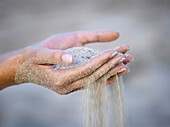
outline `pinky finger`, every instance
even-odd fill
[[[115,77],[115,74],[118,74],[118,76],[120,76],[123,75],[129,72],[130,71],[128,67],[123,65],[118,65],[116,70],[116,67],[109,71],[107,74],[108,80],[107,80],[107,85],[110,85],[114,83],[114,77]],[[117,70],[117,71],[116,71]]]
[[[127,66],[126,68],[127,69],[122,72],[118,73],[118,76],[120,76],[130,72],[130,70]]]

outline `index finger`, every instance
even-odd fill
[[[77,34],[77,35],[80,41],[80,43],[81,41],[83,45],[88,43],[97,42],[107,42],[115,40],[119,37],[119,33],[114,31],[80,31],[75,33]]]

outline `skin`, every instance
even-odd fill
[[[65,54],[73,56],[72,54],[62,51],[67,48],[83,46],[88,43],[97,42],[107,42],[115,40],[119,37],[119,33],[112,31],[79,31],[77,32],[67,33],[54,35],[41,42],[39,42],[23,49],[7,53],[0,55],[0,89],[3,89],[9,86],[20,84],[15,79],[15,75],[19,68],[23,63],[27,63],[32,66],[23,66],[23,70],[29,70],[26,72],[33,74],[37,72],[44,74],[44,78],[38,78],[37,82],[27,79],[27,73],[25,76],[26,82],[30,82],[38,84],[46,87],[60,94],[67,94],[78,90],[84,88],[86,83],[89,78],[93,77],[93,80],[90,82],[94,82],[102,76],[107,74],[108,80],[108,84],[112,84],[114,75],[118,73],[119,76],[124,74],[128,72],[129,70],[126,64],[133,60],[133,57],[130,55],[123,55],[130,49],[130,45],[124,45],[119,47],[115,50],[109,50],[94,58],[89,62],[86,65],[66,70],[58,70],[54,71],[54,64],[65,65],[69,65],[73,62],[73,57],[71,61],[63,61],[62,56]],[[111,58],[111,55],[116,51],[122,53],[121,55],[118,55]],[[121,62],[121,65],[116,66],[116,64]],[[121,61],[122,57],[125,60]],[[48,81],[48,86],[47,83],[47,79]]]

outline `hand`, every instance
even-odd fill
[[[66,71],[60,72],[56,71],[56,72],[53,71],[54,67],[52,66],[55,64],[64,65],[68,65],[72,63],[73,59],[72,55],[70,53],[64,52],[60,49],[64,49],[77,46],[83,46],[84,44],[99,41],[103,42],[115,40],[120,35],[116,32],[110,31],[100,31],[90,32],[85,31],[81,32],[77,32],[56,35],[34,45],[21,50],[6,54],[1,56],[0,71],[2,72],[0,75],[0,90],[8,86],[17,84],[25,82],[30,82],[45,86],[46,87],[55,91],[60,94],[67,94],[80,88],[85,86],[79,86],[78,84],[84,82],[86,78],[91,75],[95,76],[94,81],[101,76],[108,73],[108,78],[111,77],[108,81],[113,77],[116,72],[120,75],[127,73],[128,69],[125,65],[120,65],[114,68],[115,64],[111,65],[111,63],[118,62],[117,57],[113,59],[109,59],[109,53],[105,53],[99,57],[95,58],[99,61],[96,63],[94,61],[96,60],[91,60],[86,66],[86,68],[82,67],[74,68],[76,70],[70,69],[69,73],[69,77],[66,77]],[[116,49],[119,52],[124,53],[129,50],[130,47],[127,44]],[[120,56],[127,58],[123,61],[125,64],[129,62],[133,59],[131,56],[124,56]],[[71,81],[67,85],[62,83],[68,78]],[[98,69],[105,70],[106,66],[108,68],[99,75]],[[127,69],[120,72],[120,70],[122,71],[122,67]],[[64,78],[58,78],[61,74]],[[88,68],[93,68],[90,72]],[[97,63],[100,65],[97,69]],[[103,59],[107,60],[103,63]],[[73,86],[74,83],[78,85]],[[80,80],[78,77],[82,77]],[[82,73],[77,73],[77,71]],[[72,77],[72,73],[74,76]],[[78,78],[79,80],[79,83],[78,82]]]
[[[72,87],[77,85],[74,84],[85,84],[83,85],[85,86],[81,85],[81,87],[73,89],[74,88],[70,88],[74,90],[69,92],[71,93],[72,92],[74,92],[80,90],[86,89],[85,88],[86,86],[85,85],[89,83],[89,82],[91,83],[96,81],[94,77],[96,77],[97,80],[98,78],[99,77],[95,76],[99,74],[101,76],[100,79],[102,76],[106,76],[105,77],[107,80],[107,85],[110,85],[114,83],[114,78],[116,73],[119,76],[123,75],[129,72],[130,71],[128,67],[125,65],[127,64],[132,61],[133,61],[133,57],[131,55],[125,54],[130,48],[130,46],[128,45],[122,45],[115,49],[115,51],[119,52],[117,53],[123,53],[121,54],[125,57],[122,58],[125,58],[121,64],[113,67],[114,68],[111,68],[106,74],[103,69],[103,72],[105,73],[100,73],[100,71],[97,71],[86,77],[82,78],[82,79],[77,81],[70,86]],[[104,70],[107,71],[107,70],[108,69]],[[92,79],[94,80],[91,80]]]
[[[61,50],[73,47],[76,47],[83,46],[88,43],[97,42],[106,42],[115,40],[119,37],[119,33],[118,32],[110,31],[77,31],[79,32],[74,32],[61,34],[57,34],[52,36],[41,42],[36,44],[38,46],[40,46],[51,49],[59,49]],[[130,46],[128,45],[122,45],[124,46],[119,47],[116,51],[125,54],[130,48]],[[126,60],[125,59],[124,64],[126,64],[132,61],[133,59],[134,58],[130,55],[127,55],[125,56]],[[126,67],[126,70],[118,74],[118,76],[128,73],[130,71],[128,67]],[[114,76],[108,80],[108,84],[113,84],[113,80]]]
[[[124,54],[131,48],[130,47],[129,45],[123,45],[119,47],[115,50],[118,52],[126,55],[124,55],[125,59],[123,62],[124,66],[125,65],[134,60],[134,58],[130,55],[128,54]],[[117,73],[119,77],[120,76],[123,75],[131,71],[130,70],[126,65],[125,67],[126,69],[124,71]],[[107,81],[107,85],[110,85],[114,83],[114,77],[116,76],[111,76]],[[108,72],[111,73],[112,73],[112,71]]]
[[[57,34],[50,37],[43,41],[36,44],[34,45],[50,49],[57,49],[62,50],[73,47],[79,47],[83,46],[88,43],[97,42],[106,42],[115,40],[119,37],[119,33],[118,32],[110,31],[77,31],[79,32],[74,32],[61,34]]]
[[[125,58],[123,54],[118,55],[112,58],[110,58],[118,53],[113,50],[109,50],[94,58],[89,62],[86,64],[82,66],[64,70],[58,70],[54,71],[54,64],[58,64],[63,65],[61,58],[61,56],[66,53],[65,52],[54,50],[50,50],[45,48],[33,47],[29,47],[22,53],[25,59],[24,63],[20,66],[16,74],[15,80],[17,84],[30,82],[35,83],[44,86],[60,94],[67,94],[78,89],[84,88],[86,86],[87,82],[91,83],[96,81],[101,77],[106,74],[108,79],[109,78],[114,75],[120,72],[120,70],[125,71],[125,67],[126,68],[123,64],[121,65],[115,66],[119,63],[122,62],[126,59]],[[125,52],[125,47],[122,52]]]

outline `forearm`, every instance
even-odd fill
[[[15,80],[15,75],[17,70],[19,66],[22,62],[22,55],[20,54],[22,51],[23,50],[19,50],[15,51],[7,53],[0,55],[0,90],[9,86],[16,85]]]

